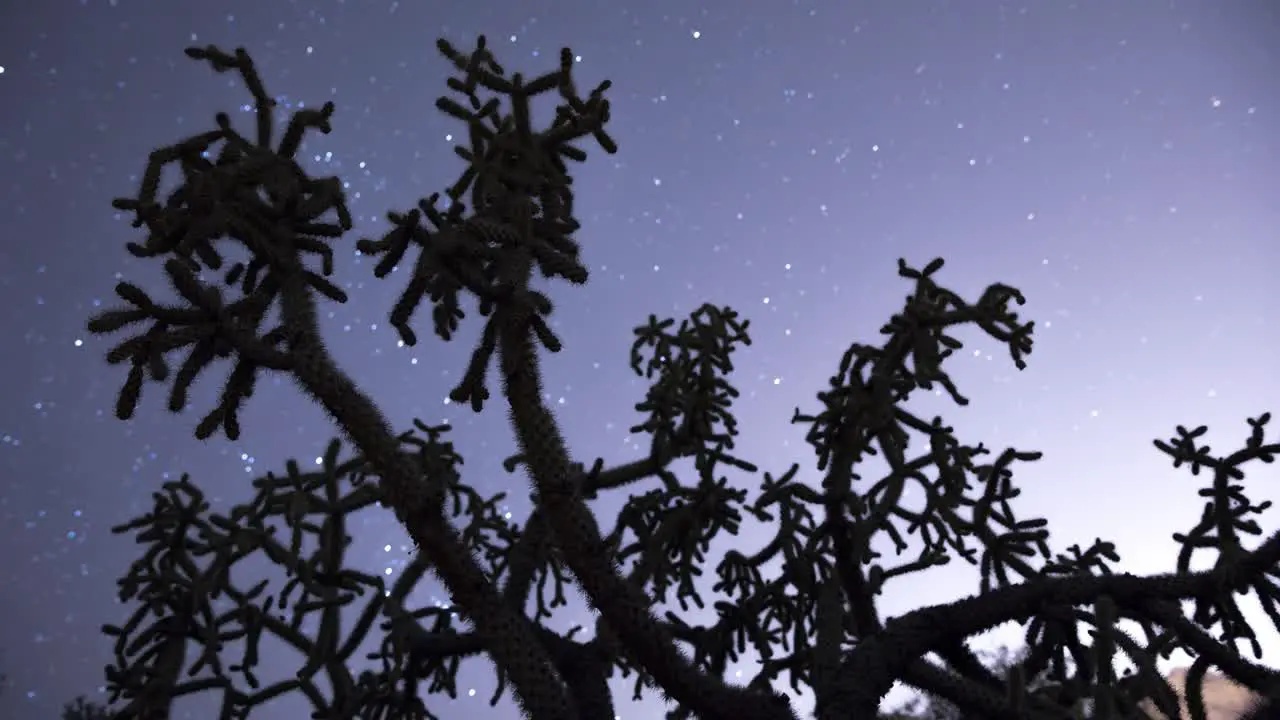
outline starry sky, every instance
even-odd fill
[[[545,387],[577,459],[620,462],[647,450],[646,439],[627,435],[645,386],[626,366],[632,328],[652,313],[680,318],[705,301],[733,306],[752,320],[754,345],[738,356],[742,455],[775,473],[813,456],[790,412],[811,409],[850,341],[868,341],[910,288],[895,275],[895,260],[948,259],[940,280],[970,298],[994,280],[1022,288],[1039,338],[1028,369],[1019,374],[996,345],[975,335],[950,369],[973,404],[961,412],[927,398],[921,404],[947,414],[964,440],[1046,452],[1018,474],[1022,515],[1048,517],[1055,551],[1102,536],[1118,542],[1124,570],[1171,571],[1177,547],[1169,536],[1199,519],[1198,483],[1150,446],[1180,424],[1209,424],[1214,445],[1226,451],[1244,441],[1244,419],[1277,407],[1275,282],[1280,178],[1280,12],[1267,0],[1159,2],[738,2],[412,2],[357,0],[174,3],[157,0],[51,0],[0,7],[0,349],[0,670],[9,676],[0,704],[4,717],[45,719],[77,693],[100,699],[109,645],[97,628],[126,617],[113,588],[137,547],[108,529],[147,509],[158,484],[188,471],[220,511],[250,498],[250,479],[319,454],[335,431],[286,379],[264,384],[249,404],[240,441],[195,441],[191,430],[221,385],[210,377],[192,393],[196,410],[172,417],[152,389],[132,422],[115,420],[112,409],[124,372],[102,361],[111,340],[87,336],[83,326],[123,278],[160,291],[158,264],[132,261],[122,245],[139,237],[109,200],[134,193],[150,149],[211,128],[214,112],[227,109],[247,129],[243,86],[182,55],[189,44],[247,47],[283,108],[335,102],[334,132],[306,143],[306,168],[344,177],[356,227],[338,258],[337,279],[353,299],[327,308],[323,330],[340,362],[400,428],[415,418],[451,422],[469,481],[486,493],[510,490],[510,513],[527,513],[527,484],[499,466],[513,447],[500,407],[478,415],[444,401],[465,366],[479,322],[446,345],[421,328],[419,346],[403,347],[385,319],[404,279],[375,280],[353,242],[383,233],[387,209],[402,210],[456,179],[462,126],[433,109],[448,69],[433,44],[442,35],[466,51],[483,32],[505,66],[534,74],[552,69],[561,46],[573,47],[580,89],[612,78],[614,157],[596,150],[578,172],[579,239],[593,278],[586,288],[554,287],[556,326],[567,348],[545,362]],[[960,562],[890,583],[881,606],[891,615],[976,592],[976,572]],[[351,555],[367,571],[395,575],[413,548],[389,513],[362,515]],[[487,709],[492,673],[480,664],[463,669],[458,700],[433,704],[445,714],[515,719],[513,703]],[[1256,473],[1248,486],[1254,499],[1279,498],[1276,474]],[[622,718],[658,717],[659,702],[621,699]],[[299,659],[273,650],[263,674],[292,673]],[[297,699],[264,707],[262,718],[297,717]],[[429,581],[414,595],[426,603],[447,601]],[[979,640],[982,646],[1017,637],[1013,626]],[[208,699],[182,702],[183,712],[208,712]],[[1265,530],[1280,528],[1275,512],[1260,519]]]

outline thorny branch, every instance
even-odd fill
[[[159,258],[180,302],[165,306],[129,282],[115,288],[128,306],[103,312],[89,323],[98,335],[146,325],[107,353],[108,363],[129,365],[116,414],[131,418],[146,382],[172,382],[168,410],[185,410],[191,383],[218,358],[235,361],[217,406],[196,425],[196,437],[240,436],[239,411],[262,371],[289,374],[330,416],[355,453],[340,462],[341,442],[332,441],[319,469],[257,479],[254,499],[220,516],[186,477],[155,492],[153,510],[115,530],[133,533],[146,550],[120,582],[120,598],[138,605],[124,625],[104,628],[117,644],[107,678],[121,717],[166,717],[174,698],[211,689],[222,693],[221,718],[242,718],[284,692],[302,692],[319,718],[432,718],[430,695],[455,696],[459,662],[485,654],[497,669],[496,704],[510,686],[526,716],[542,720],[614,718],[607,678],[635,675],[635,693],[656,688],[671,702],[669,717],[787,720],[797,714],[777,683],[812,690],[820,719],[873,718],[885,693],[900,680],[990,718],[1065,717],[1080,698],[1092,698],[1098,718],[1129,712],[1146,696],[1169,715],[1174,696],[1153,663],[1179,648],[1258,690],[1272,691],[1276,675],[1240,655],[1240,639],[1262,653],[1234,598],[1252,589],[1276,626],[1278,534],[1249,551],[1240,536],[1261,533],[1241,484],[1247,462],[1272,462],[1280,445],[1263,438],[1269,415],[1253,419],[1244,449],[1217,457],[1199,442],[1204,426],[1155,443],[1174,463],[1211,476],[1204,516],[1182,542],[1175,573],[1145,578],[1111,572],[1119,557],[1107,541],[1053,555],[1043,518],[1017,519],[1012,509],[1012,464],[1040,459],[1037,452],[989,449],[963,443],[941,418],[923,419],[905,408],[914,391],[940,388],[959,405],[968,403],[941,366],[963,344],[949,333],[971,325],[1005,347],[1019,369],[1032,349],[1032,324],[1018,319],[1019,290],[996,283],[971,304],[935,282],[940,258],[917,270],[900,260],[898,274],[915,285],[904,306],[881,330],[883,345],[851,344],[813,412],[792,418],[807,425],[822,483],[805,484],[795,464],[778,476],[764,471],[754,500],[725,477],[727,468],[754,475],[758,466],[736,455],[732,353],[749,342],[748,323],[730,308],[703,305],[681,322],[653,317],[636,329],[630,367],[652,382],[632,431],[652,438],[648,458],[611,468],[574,462],[541,391],[540,350],[559,351],[550,298],[530,285],[533,274],[585,284],[568,162],[586,159],[576,143],[589,136],[610,154],[608,81],[581,97],[572,78],[573,54],[563,50],[557,70],[530,80],[504,72],[481,39],[469,55],[441,40],[437,47],[457,72],[436,108],[468,125],[470,144],[455,151],[468,164],[440,210],[434,194],[406,213],[388,213],[391,231],[356,245],[383,278],[400,265],[411,275],[389,318],[403,341],[414,345],[413,314],[427,300],[435,335],[448,342],[466,316],[460,297],[475,296],[484,331],[452,399],[483,410],[490,362],[495,361],[519,452],[505,466],[528,474],[533,508],[522,528],[498,511],[503,496],[484,497],[463,480],[446,425],[398,433],[328,353],[318,328],[316,296],[342,303],[347,295],[331,281],[334,245],[352,226],[339,179],[310,177],[295,159],[309,129],[329,132],[334,105],[295,112],[274,147],[275,109],[247,52],[192,47],[188,56],[239,74],[256,102],[256,135],[246,139],[219,113],[216,129],[153,152],[136,198],[115,201],[147,235],[127,248],[138,258]],[[417,555],[395,582],[344,567],[348,516],[373,504],[391,508],[417,544]],[[980,568],[978,595],[882,620],[874,602],[891,579],[949,562],[953,553]],[[981,665],[966,639],[1010,620],[1025,623],[1028,653],[1006,684]],[[714,567],[712,625],[692,625],[668,607],[707,606],[704,571],[711,542],[750,521],[776,530],[756,552],[729,550]],[[263,634],[276,637],[309,658],[295,678],[262,687],[254,673]],[[555,632],[544,624],[575,585],[597,615],[590,641]],[[287,582],[268,593],[269,580],[243,590],[230,581],[233,565],[258,554],[281,567]],[[889,567],[871,547],[882,531],[905,551],[901,523],[924,544],[916,558]],[[450,597],[449,607],[409,608],[409,593],[428,571],[439,577]],[[613,489],[632,493],[610,528],[602,526],[586,502]],[[554,91],[562,102],[548,128],[531,127],[529,100]],[[370,669],[353,675],[359,649],[376,624],[384,636]],[[743,687],[725,681],[727,667],[743,658],[758,660],[758,673]],[[230,264],[219,286],[201,273],[222,270],[227,243],[248,251],[250,261]],[[1219,551],[1215,568],[1192,574],[1189,556],[1199,548]],[[926,509],[912,513],[899,503],[909,481],[926,495]],[[891,470],[874,482],[858,473],[868,457],[881,456]],[[183,182],[162,198],[161,174],[175,164]],[[1055,692],[1026,692],[1025,679],[1047,673]],[[1111,664],[1121,654],[1139,670],[1117,678]],[[691,459],[696,477],[678,479],[670,467]],[[1140,625],[1143,643],[1116,626],[1123,619]],[[187,354],[170,379],[169,356],[182,349]],[[359,605],[354,624],[344,628],[342,608]],[[240,658],[227,662],[231,642],[244,645]],[[1191,619],[1180,612],[1183,599],[1196,603]]]

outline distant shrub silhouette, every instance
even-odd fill
[[[111,720],[112,714],[106,706],[87,701],[85,697],[79,696],[74,701],[64,705],[61,720]]]
[[[881,715],[881,720],[896,718],[900,720],[971,720],[976,716],[966,712],[947,699],[926,693],[912,699],[887,713]],[[1025,648],[1014,650],[1005,645],[992,652],[978,651],[978,655],[990,672],[1004,682],[1008,682],[1015,667],[1026,659],[1027,653]],[[1044,670],[1039,677],[1026,679],[1025,688],[1028,693],[1039,693],[1048,701],[1061,689],[1045,679],[1050,671]],[[1084,700],[1076,702],[1082,717],[1088,717],[1088,709]]]
[[[116,414],[132,417],[145,382],[170,383],[169,410],[183,411],[191,382],[217,358],[234,361],[217,406],[196,424],[196,437],[240,436],[239,410],[263,372],[283,373],[326,411],[355,454],[333,441],[314,471],[296,465],[254,481],[255,497],[220,516],[188,478],[164,484],[148,513],[114,530],[134,534],[145,550],[118,585],[136,609],[124,623],[103,630],[115,639],[115,660],[106,670],[113,708],[124,717],[165,718],[173,698],[207,690],[221,692],[224,718],[242,717],[283,692],[302,691],[318,718],[430,718],[431,694],[454,695],[458,661],[483,653],[499,668],[498,700],[508,689],[528,717],[543,720],[614,718],[607,677],[619,671],[670,700],[670,717],[782,720],[797,714],[773,681],[812,690],[822,720],[873,718],[894,681],[904,681],[983,719],[1067,718],[1080,699],[1091,699],[1098,717],[1129,716],[1144,695],[1166,710],[1174,700],[1153,662],[1179,648],[1254,688],[1271,688],[1276,675],[1237,652],[1240,639],[1261,653],[1233,595],[1254,590],[1273,619],[1280,534],[1246,551],[1240,535],[1260,533],[1240,484],[1248,461],[1272,462],[1280,444],[1263,440],[1269,414],[1253,420],[1243,450],[1216,456],[1187,428],[1155,446],[1177,465],[1209,473],[1204,516],[1182,542],[1176,573],[1147,578],[1111,572],[1118,557],[1109,541],[1051,554],[1044,519],[1015,519],[1011,466],[1040,454],[964,444],[940,418],[924,419],[903,408],[913,391],[936,388],[966,404],[942,365],[962,344],[948,333],[972,325],[1003,346],[1020,369],[1032,347],[1032,328],[1010,308],[1024,301],[1018,289],[994,283],[972,304],[935,282],[941,259],[917,269],[900,260],[898,272],[914,289],[881,331],[882,345],[850,344],[812,412],[795,414],[817,456],[820,485],[798,482],[796,464],[777,476],[765,471],[753,498],[726,483],[724,470],[758,471],[736,451],[732,352],[749,341],[748,323],[730,308],[704,305],[681,321],[653,316],[636,329],[630,367],[652,382],[633,432],[651,436],[649,456],[617,467],[572,462],[553,415],[542,401],[539,347],[558,352],[550,297],[529,285],[534,273],[584,285],[568,162],[586,159],[575,143],[589,136],[609,154],[607,81],[582,98],[574,86],[568,49],[554,72],[531,79],[505,74],[481,41],[469,56],[440,41],[437,46],[458,72],[436,107],[467,124],[471,144],[455,151],[468,165],[440,209],[435,194],[405,213],[389,212],[390,232],[355,244],[383,278],[397,265],[410,277],[389,318],[405,344],[417,342],[411,316],[425,300],[436,335],[448,341],[464,319],[461,296],[476,297],[484,333],[451,400],[482,410],[492,361],[520,452],[505,465],[528,476],[533,510],[521,527],[462,479],[447,427],[422,424],[400,434],[332,358],[317,329],[317,295],[341,303],[347,294],[331,281],[333,247],[352,226],[339,179],[310,177],[294,159],[306,130],[329,132],[333,105],[297,111],[277,141],[272,103],[245,51],[191,48],[188,56],[241,76],[256,102],[256,132],[243,137],[221,113],[215,129],[153,152],[136,198],[115,201],[147,235],[127,248],[137,258],[160,258],[179,300],[165,305],[126,281],[115,288],[127,305],[100,313],[88,325],[97,334],[143,326],[107,353],[108,362],[129,367]],[[347,515],[378,502],[392,510],[420,549],[393,582],[344,566]],[[891,578],[948,562],[952,552],[980,568],[980,594],[889,620],[880,617],[874,599]],[[965,639],[1008,621],[1026,622],[1026,655],[1003,680],[981,664]],[[295,677],[263,687],[256,679],[257,646],[264,633],[277,636],[309,657]],[[587,598],[597,620],[590,640],[559,634],[541,624],[571,584]],[[709,572],[708,544],[748,519],[770,523],[776,535],[756,552],[729,550]],[[287,582],[240,588],[229,580],[233,564],[263,554],[287,574]],[[901,523],[925,543],[916,559],[888,567],[871,548],[872,536],[884,531],[902,548]],[[436,574],[450,595],[450,609],[406,607],[408,592],[427,571]],[[633,492],[610,530],[585,505],[604,492]],[[549,128],[530,127],[529,98],[556,91],[562,102]],[[715,609],[715,625],[696,625],[654,607],[672,600]],[[353,674],[356,650],[377,623],[385,634],[372,670]],[[762,664],[747,686],[729,685],[722,673],[749,650]],[[908,481],[923,490],[928,507],[915,514],[898,503]],[[856,474],[863,459],[879,454],[892,471],[876,481]],[[1214,570],[1192,573],[1188,559],[1200,547],[1219,550]],[[251,260],[227,266],[219,286],[226,242],[248,250]],[[172,164],[182,173],[180,187],[161,198],[161,171]],[[1053,696],[1027,691],[1024,679],[1045,675],[1057,685]],[[1132,678],[1116,678],[1111,662],[1118,652],[1138,666]],[[362,602],[358,623],[343,628],[338,608]],[[679,459],[692,459],[696,476],[679,479],[668,468]],[[1115,627],[1122,617],[1142,625],[1145,643]],[[223,659],[229,642],[244,642],[243,656]],[[307,617],[319,621],[314,637],[299,630]],[[1180,600],[1195,601],[1194,617],[1183,616]],[[649,477],[659,481],[653,489],[631,489]],[[173,373],[167,357],[187,353]]]

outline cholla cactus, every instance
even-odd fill
[[[569,163],[586,159],[577,144],[589,137],[610,154],[608,82],[580,97],[566,49],[556,70],[532,79],[506,74],[481,40],[469,55],[440,40],[438,49],[458,73],[436,107],[467,125],[471,147],[456,150],[468,166],[438,209],[436,194],[406,213],[388,213],[392,228],[382,239],[356,242],[380,278],[400,264],[410,278],[389,319],[405,343],[416,343],[413,312],[427,301],[434,333],[447,342],[465,318],[460,297],[477,297],[484,330],[452,399],[482,411],[493,364],[520,452],[506,466],[527,472],[534,510],[520,527],[465,481],[446,427],[421,424],[400,434],[330,356],[317,327],[317,301],[347,299],[332,280],[332,252],[352,225],[338,178],[311,178],[294,159],[307,130],[329,132],[334,106],[298,111],[275,143],[273,105],[246,51],[191,48],[188,56],[242,77],[257,107],[255,133],[246,138],[220,113],[216,129],[153,152],[137,198],[115,201],[147,235],[127,248],[138,258],[160,258],[180,300],[165,305],[128,282],[116,287],[127,306],[102,312],[89,323],[97,334],[144,326],[109,352],[107,362],[129,366],[116,414],[130,418],[147,382],[172,382],[168,409],[182,411],[192,382],[218,357],[235,360],[219,402],[196,426],[197,438],[241,434],[238,412],[262,373],[286,374],[331,416],[350,453],[335,439],[315,471],[288,468],[256,480],[253,500],[219,516],[188,477],[162,486],[149,513],[122,526],[146,548],[120,583],[120,597],[137,607],[125,623],[105,629],[116,641],[116,659],[107,672],[113,703],[123,717],[165,717],[173,698],[204,691],[222,693],[222,718],[245,718],[280,693],[303,692],[318,718],[431,718],[431,694],[454,694],[458,662],[484,653],[500,671],[496,701],[509,689],[527,717],[542,720],[613,718],[607,678],[618,671],[671,700],[671,717],[789,720],[796,712],[774,682],[812,689],[821,720],[872,718],[894,681],[906,682],[983,719],[1066,718],[1085,699],[1100,717],[1128,717],[1143,696],[1167,710],[1175,700],[1153,661],[1181,648],[1253,687],[1270,686],[1274,675],[1237,652],[1240,639],[1257,644],[1233,597],[1251,589],[1271,608],[1280,535],[1247,551],[1239,535],[1259,532],[1239,482],[1249,461],[1271,461],[1280,445],[1263,439],[1269,415],[1254,420],[1244,450],[1213,456],[1187,428],[1156,447],[1179,464],[1211,475],[1204,518],[1187,536],[1174,574],[1145,578],[1112,572],[1117,555],[1111,542],[1051,553],[1044,519],[1015,517],[1011,468],[1040,454],[963,443],[941,418],[924,419],[903,408],[912,392],[938,387],[959,404],[967,403],[942,366],[961,345],[950,332],[972,325],[1003,346],[1020,369],[1032,347],[1032,323],[1019,320],[1020,291],[995,283],[972,303],[936,283],[942,260],[897,269],[913,290],[882,330],[882,345],[850,344],[812,412],[797,412],[824,478],[818,487],[796,481],[798,467],[763,475],[754,498],[726,484],[724,470],[759,471],[736,450],[732,353],[750,340],[747,321],[730,308],[706,304],[681,321],[653,317],[636,329],[630,367],[653,382],[632,432],[652,437],[645,459],[615,467],[574,463],[541,391],[541,351],[557,352],[562,342],[551,328],[552,300],[529,284],[534,273],[582,285],[590,276],[580,257]],[[344,566],[349,514],[378,503],[392,510],[419,547],[412,564],[394,583]],[[892,578],[947,562],[953,553],[981,568],[980,594],[889,620],[877,613],[875,598]],[[1004,680],[983,667],[965,639],[1010,621],[1026,622],[1027,653]],[[263,688],[254,672],[262,636],[279,635],[309,656],[295,677]],[[553,632],[544,623],[568,585],[584,594],[598,621],[591,641]],[[710,544],[748,518],[774,524],[775,537],[758,552],[728,551],[708,574]],[[891,567],[870,549],[872,536],[887,532],[901,548],[904,522],[926,545],[917,558]],[[588,509],[587,500],[654,478],[658,487],[633,493],[609,529]],[[237,587],[230,568],[252,554],[280,566],[288,581]],[[449,610],[407,607],[409,590],[427,571],[436,574],[450,595]],[[669,601],[714,606],[716,622],[701,626],[653,608]],[[354,674],[354,650],[377,626],[384,634],[375,670]],[[562,101],[549,128],[531,127],[529,99],[556,92]],[[759,672],[743,687],[724,679],[727,666],[749,651],[761,659]],[[220,284],[201,275],[222,269],[226,244],[239,244],[252,259],[228,267]],[[915,514],[898,503],[908,482],[923,489],[929,505]],[[876,482],[856,474],[867,456],[881,455],[891,471]],[[1214,570],[1192,573],[1188,556],[1205,547],[1220,551]],[[180,188],[161,198],[159,174],[172,163],[183,173]],[[1111,661],[1119,653],[1137,665],[1132,676],[1115,677]],[[1115,627],[1120,618],[1139,623],[1147,636],[1142,643]],[[695,476],[680,479],[668,468],[677,460],[692,460]],[[339,609],[361,603],[358,623],[344,628]],[[1027,690],[1024,678],[1048,677],[1048,689]],[[188,353],[173,374],[168,359],[178,349]],[[244,643],[240,657],[226,658],[231,641]],[[1197,605],[1190,619],[1179,608],[1186,599]],[[273,307],[281,322],[264,328]]]

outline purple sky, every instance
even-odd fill
[[[1275,303],[1280,137],[1280,14],[1266,2],[864,2],[495,2],[195,2],[55,0],[0,8],[0,215],[0,548],[0,670],[11,675],[0,716],[45,719],[78,692],[96,697],[109,647],[97,627],[126,617],[113,588],[137,547],[107,529],[140,513],[161,481],[188,471],[222,509],[248,499],[250,478],[317,455],[335,432],[286,380],[260,387],[243,418],[242,440],[195,441],[196,412],[170,417],[153,389],[133,422],[115,421],[111,410],[124,372],[101,361],[109,341],[85,336],[84,322],[120,278],[158,287],[158,263],[132,262],[122,245],[139,237],[108,205],[113,197],[132,194],[151,148],[212,127],[212,115],[249,101],[239,83],[181,55],[191,43],[250,49],[271,92],[289,104],[335,102],[334,132],[306,145],[312,170],[342,175],[357,224],[336,273],[353,300],[330,308],[325,330],[337,357],[401,428],[413,417],[452,421],[469,480],[485,493],[510,488],[513,514],[527,512],[525,482],[498,465],[513,447],[499,406],[479,416],[442,402],[462,371],[479,323],[445,346],[422,328],[420,345],[404,349],[385,320],[404,278],[377,281],[353,250],[356,237],[381,234],[387,209],[402,210],[454,180],[462,165],[449,150],[462,128],[433,109],[447,70],[433,43],[443,33],[464,49],[485,32],[506,67],[540,74],[566,43],[579,55],[579,87],[613,79],[615,157],[596,151],[578,175],[580,239],[593,282],[553,288],[564,352],[545,361],[545,385],[578,460],[619,461],[648,446],[626,434],[644,386],[626,366],[631,330],[651,312],[681,317],[704,301],[732,305],[751,319],[755,345],[741,353],[737,375],[742,455],[775,472],[813,457],[788,419],[796,406],[810,411],[849,341],[868,341],[909,289],[894,273],[899,255],[920,266],[938,254],[949,260],[940,281],[972,297],[993,280],[1021,287],[1039,327],[1029,369],[1019,374],[991,342],[970,345],[950,366],[973,406],[948,413],[965,441],[1046,451],[1045,459],[1019,473],[1022,515],[1048,517],[1055,551],[1100,535],[1118,542],[1126,570],[1172,570],[1175,532],[1188,530],[1199,516],[1198,480],[1170,468],[1149,442],[1179,424],[1209,424],[1215,447],[1236,448],[1248,417],[1279,408]],[[976,573],[960,562],[889,584],[882,606],[889,615],[976,591]],[[407,538],[389,514],[362,516],[352,556],[371,572],[403,567]],[[460,699],[433,705],[448,716],[516,718],[511,702],[487,709],[493,675],[479,664],[462,672]],[[656,717],[658,703],[621,700],[622,718]],[[1274,472],[1250,483],[1253,499],[1277,498]],[[263,675],[292,673],[299,661],[275,651]],[[298,717],[292,700],[271,705],[262,718]],[[211,376],[192,396],[202,410],[218,389]],[[583,619],[576,605],[561,622]],[[440,599],[431,583],[418,596]]]

